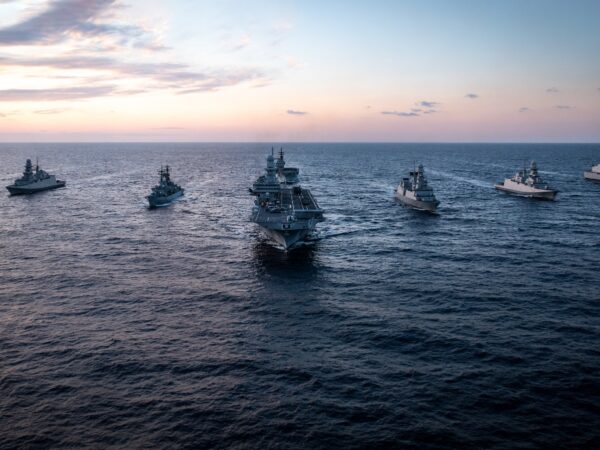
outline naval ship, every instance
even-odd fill
[[[584,174],[584,178],[589,180],[596,181],[600,181],[600,164],[593,166],[590,171],[585,171]]]
[[[65,187],[67,181],[57,180],[55,176],[47,173],[46,171],[42,170],[36,162],[35,171],[33,169],[32,163],[30,159],[26,159],[25,169],[21,178],[15,180],[14,184],[6,187],[11,195],[19,195],[30,194],[42,191],[64,187]]]
[[[408,177],[402,179],[396,191],[396,197],[404,204],[415,209],[431,212],[435,212],[439,203],[435,196],[432,188],[428,184],[424,172],[423,166],[420,163],[416,170],[410,172]]]
[[[536,163],[532,160],[529,170],[525,168],[518,171],[512,178],[508,178],[503,182],[496,184],[495,188],[514,195],[540,199],[553,200],[558,192],[558,191],[549,187],[542,179],[539,175]]]
[[[154,208],[167,205],[184,194],[184,189],[170,180],[170,167],[167,165],[158,172],[160,176],[160,180],[159,184],[152,188],[151,194],[146,197],[149,203],[149,208]]]
[[[280,151],[277,161],[272,152],[267,158],[267,166],[264,175],[260,176],[249,189],[250,194],[256,197],[252,211],[251,220],[261,226],[270,238],[287,250],[307,242],[314,238],[314,231],[317,223],[324,220],[323,211],[318,205],[310,190],[302,188],[299,184],[299,169],[285,166],[283,150]]]

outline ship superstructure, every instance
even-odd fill
[[[396,197],[403,203],[408,206],[413,208],[430,212],[435,212],[439,203],[434,194],[433,190],[428,184],[423,167],[420,163],[417,168],[409,173],[409,176],[402,179],[396,191]]]
[[[19,195],[30,194],[42,191],[64,187],[66,186],[66,181],[56,179],[55,175],[52,175],[41,169],[37,163],[34,170],[31,159],[27,159],[24,171],[22,177],[15,180],[14,184],[10,185],[6,187],[11,195]]]
[[[150,208],[154,208],[162,206],[166,206],[184,194],[184,189],[172,181],[170,177],[170,167],[167,165],[159,170],[160,180],[159,184],[152,188],[151,194],[146,197],[149,203]]]
[[[558,192],[557,190],[553,189],[545,182],[542,179],[538,172],[537,166],[535,161],[531,161],[530,168],[524,168],[520,170],[511,178],[507,178],[502,182],[495,185],[495,188],[514,195],[540,199],[553,200]]]
[[[323,211],[318,205],[310,190],[302,188],[299,184],[299,169],[286,166],[282,149],[277,160],[274,156],[272,148],[271,154],[267,158],[267,166],[264,174],[257,179],[249,190],[250,194],[256,197],[252,211],[251,220],[256,223],[276,242],[287,250],[306,242],[312,239],[316,224],[324,220]]]

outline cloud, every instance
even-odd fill
[[[419,113],[411,111],[410,112],[392,111],[381,111],[382,116],[383,115],[393,115],[401,117],[418,117]]]
[[[412,107],[409,111],[381,111],[381,114],[386,115],[393,115],[401,117],[418,117],[424,114],[433,114],[437,112],[436,107],[442,103],[431,101],[420,101],[415,103],[416,107]]]
[[[20,111],[16,110],[12,110],[14,111],[10,111],[0,112],[0,118],[7,118],[7,117],[20,114]]]
[[[122,44],[130,44],[136,47],[161,48],[156,42],[151,42],[150,35],[145,30],[138,26],[122,23],[103,23],[98,20],[109,18],[111,9],[120,7],[120,3],[116,0],[54,0],[49,3],[46,9],[34,13],[22,21],[4,28],[0,29],[0,44],[9,45],[45,45],[59,43],[71,38],[104,38],[115,39]]]
[[[196,69],[182,62],[170,62],[163,57],[159,62],[153,52],[151,60],[147,60],[148,53],[136,52],[135,58],[131,58],[131,49],[166,50],[155,35],[139,26],[120,22],[117,13],[124,7],[119,0],[49,0],[40,7],[28,9],[28,16],[16,23],[0,29],[0,48],[27,45],[34,50],[20,55],[0,54],[0,71],[12,67],[55,69],[50,71],[44,71],[46,79],[62,79],[71,78],[74,86],[50,88],[46,85],[41,89],[10,89],[0,90],[0,101],[55,100],[69,100],[114,95],[130,95],[152,90],[172,90],[179,94],[186,94],[211,91],[248,82],[267,86],[271,81],[261,70],[251,67],[217,67]],[[250,44],[250,36],[242,36],[239,46]],[[129,86],[134,83],[141,87],[135,89],[123,88],[125,82]],[[40,72],[31,70],[35,77]],[[97,72],[90,76],[90,71]]]
[[[180,94],[184,94],[217,90],[224,87],[236,85],[248,81],[260,81],[264,84],[266,83],[264,74],[256,69],[219,69],[205,72],[193,71],[186,64],[165,62],[159,63],[135,62],[127,62],[108,56],[68,55],[66,56],[50,57],[16,58],[0,57],[0,68],[9,66],[22,67],[43,67],[75,71],[81,69],[89,70],[104,71],[130,78],[142,78],[154,82],[154,88],[175,90]],[[141,93],[141,90],[121,90],[121,94]]]
[[[304,111],[302,111],[289,109],[285,112],[289,115],[292,115],[303,116],[308,114],[308,112]]]
[[[107,85],[102,86],[82,86],[66,88],[46,89],[14,89],[0,90],[0,101],[48,101],[71,100],[76,100],[111,95],[118,92],[115,86]]]
[[[532,110],[528,107],[522,107],[520,108],[519,108],[518,112],[521,113],[529,112]]]
[[[560,92],[558,88],[554,87],[551,87],[545,90],[547,91],[545,92],[550,93],[556,93]]]
[[[477,99],[479,97],[478,94],[473,93],[469,93],[465,95],[466,98],[473,99]]]
[[[568,105],[557,105],[556,108],[558,109],[565,110],[572,109],[572,107]]]
[[[52,108],[50,109],[46,109],[34,111],[35,114],[48,115],[50,115],[59,114],[69,110],[69,108]]]
[[[419,106],[427,108],[434,108],[440,105],[442,103],[430,101],[421,101],[414,104],[417,106]]]

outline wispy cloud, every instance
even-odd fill
[[[87,69],[110,72],[134,78],[147,78],[161,83],[160,88],[181,89],[180,93],[216,90],[221,87],[234,85],[246,81],[261,79],[264,75],[256,69],[243,69],[217,70],[202,72],[189,70],[189,66],[179,63],[164,63],[126,62],[110,56],[67,55],[62,57],[34,58],[29,59],[0,57],[0,67],[16,66],[27,67],[44,67],[70,70]]]
[[[416,103],[416,106],[421,106],[427,108],[434,108],[440,105],[441,105],[441,103],[432,101],[421,101]]]
[[[162,51],[159,62],[156,53],[150,53],[152,59],[148,60],[149,53],[137,52],[132,59],[130,49],[142,47],[152,52],[165,49],[154,34],[140,26],[119,21],[119,12],[124,8],[119,0],[52,0],[37,8],[30,10],[27,17],[12,25],[0,29],[0,49],[5,46],[12,50],[19,45],[41,48],[37,53],[27,52],[33,55],[50,55],[43,56],[17,56],[6,52],[0,56],[0,70],[13,67],[30,68],[35,75],[42,68],[49,68],[43,89],[10,89],[0,90],[0,101],[57,100],[70,100],[115,95],[130,95],[153,90],[171,90],[178,94],[188,94],[211,91],[248,82],[263,85],[269,84],[270,80],[261,69],[249,67],[217,67],[197,69],[181,62],[168,62],[168,52]],[[47,79],[53,79],[58,81],[73,77],[74,86],[50,88]],[[243,46],[250,44],[250,35],[243,35],[238,45]],[[140,86],[136,89],[124,88],[133,82]]]
[[[557,109],[566,110],[571,109],[573,108],[569,105],[557,105],[556,107]]]
[[[285,112],[289,115],[303,116],[308,114],[308,112],[304,111],[302,111],[289,109]]]
[[[11,111],[8,111],[0,112],[0,118],[4,118],[15,115],[20,114],[21,111],[15,110]]]
[[[522,107],[520,108],[519,108],[518,112],[521,113],[529,112],[532,110],[528,107]]]
[[[420,113],[411,111],[407,112],[399,111],[381,111],[382,116],[383,115],[393,115],[401,117],[418,117]]]
[[[35,114],[45,115],[49,115],[60,114],[62,113],[70,110],[70,108],[50,108],[52,109],[48,109],[38,110],[34,111]]]
[[[413,107],[406,111],[389,110],[379,112],[383,115],[392,115],[400,117],[418,117],[424,114],[433,114],[437,112],[436,107],[442,103],[431,101],[427,101],[419,101],[414,104],[417,107]]]
[[[472,99],[476,99],[480,96],[477,94],[473,93],[469,93],[464,96],[467,98]]]
[[[54,0],[49,3],[46,9],[35,11],[23,20],[0,30],[0,44],[9,45],[45,45],[59,43],[71,38],[105,38],[118,41],[121,45],[126,44],[131,46],[157,49],[164,48],[154,40],[152,35],[139,26],[123,23],[109,23],[111,9],[118,8],[122,5],[116,0]]]
[[[556,93],[560,92],[558,88],[556,87],[551,87],[545,90],[547,91],[545,92],[550,93]]]
[[[0,90],[0,101],[49,101],[72,100],[76,100],[109,95],[113,94],[117,91],[115,86],[107,85],[103,86],[82,86],[66,88],[46,89],[14,89]]]

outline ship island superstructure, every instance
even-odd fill
[[[429,186],[425,175],[423,166],[420,163],[417,168],[409,173],[409,177],[404,177],[401,181],[396,191],[396,198],[404,204],[415,209],[431,212],[435,212],[439,203],[434,194],[433,189]]]
[[[24,195],[52,189],[61,188],[66,186],[66,181],[62,180],[57,180],[55,176],[48,173],[40,168],[37,162],[34,170],[31,159],[27,159],[22,177],[15,180],[14,184],[6,186],[7,189],[11,195]]]
[[[271,154],[267,158],[267,166],[264,174],[257,179],[249,190],[250,194],[256,197],[251,215],[251,220],[260,226],[270,238],[287,250],[296,247],[313,239],[316,225],[324,219],[322,210],[310,191],[299,185],[299,169],[285,166],[283,150],[280,150],[279,157],[275,159],[272,148]]]
[[[531,161],[530,168],[524,168],[518,171],[512,178],[508,178],[501,182],[495,185],[496,189],[515,195],[526,197],[550,200],[554,199],[558,191],[552,188],[545,182],[542,179],[538,172],[536,161]]]
[[[170,177],[170,167],[167,165],[161,168],[159,172],[160,179],[159,184],[152,188],[151,194],[146,197],[149,203],[149,208],[154,208],[162,206],[166,206],[184,194],[184,189],[172,181]]]
[[[598,165],[593,166],[590,171],[585,171],[584,173],[584,177],[589,180],[596,181],[600,181],[600,164],[596,164]]]

